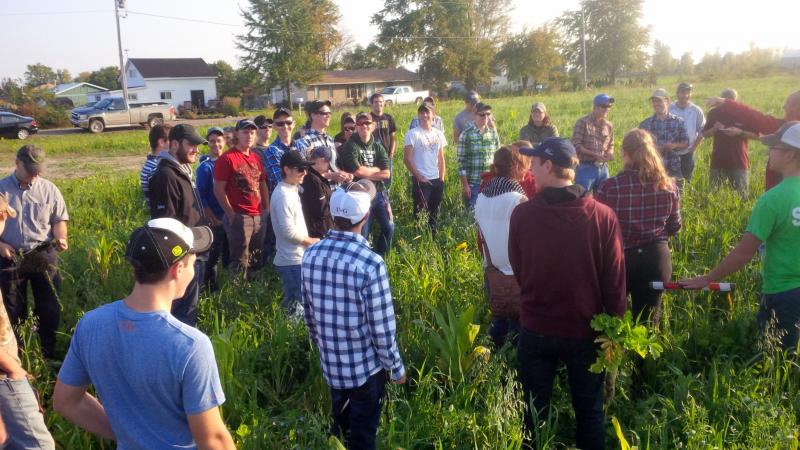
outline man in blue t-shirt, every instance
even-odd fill
[[[87,313],[78,323],[57,381],[53,396],[54,409],[67,419],[82,428],[104,438],[116,440],[119,449],[196,448],[234,449],[235,445],[220,415],[219,407],[225,400],[211,343],[208,337],[196,329],[180,322],[170,314],[171,302],[182,297],[193,278],[196,254],[208,251],[212,243],[211,230],[205,226],[189,228],[172,218],[153,219],[132,233],[126,249],[126,259],[132,264],[135,280],[133,291],[124,299],[100,307]],[[90,384],[94,386],[98,399],[86,392]]]
[[[198,166],[196,170],[196,189],[203,210],[211,225],[214,241],[209,253],[208,259],[205,263],[200,265],[204,272],[201,276],[201,286],[212,293],[219,290],[218,279],[218,261],[225,268],[228,264],[228,256],[227,237],[223,226],[224,212],[214,193],[213,184],[213,172],[216,161],[223,151],[225,143],[223,129],[218,127],[210,127],[207,132],[207,139],[209,152],[206,158]]]

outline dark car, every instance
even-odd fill
[[[0,112],[0,136],[17,138],[20,139],[25,139],[31,134],[38,132],[38,123],[32,117],[22,116],[9,112]]]

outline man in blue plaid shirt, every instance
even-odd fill
[[[689,148],[689,137],[682,119],[674,114],[669,113],[669,96],[665,89],[658,88],[650,98],[654,111],[654,115],[644,120],[638,127],[649,132],[654,140],[668,174],[677,179],[680,187],[683,177],[680,154],[676,153]]]
[[[405,383],[405,369],[397,346],[395,317],[387,271],[383,259],[369,248],[367,240],[359,233],[366,222],[376,190],[370,180],[361,180],[334,191],[330,200],[331,213],[334,219],[334,227],[324,239],[307,248],[301,265],[302,291],[305,320],[310,337],[319,349],[323,374],[331,390],[333,425],[330,433],[342,438],[349,449],[374,449],[388,372],[394,384]]]

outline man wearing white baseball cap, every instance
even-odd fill
[[[369,248],[368,242],[360,233],[368,216],[376,190],[371,181],[361,180],[338,189],[331,195],[330,206],[335,228],[329,231],[325,238],[309,247],[304,254],[302,264],[302,291],[305,319],[310,337],[319,350],[323,374],[331,390],[333,423],[332,432],[344,440],[347,448],[374,449],[388,372],[392,381],[397,384],[405,383],[405,370],[396,341],[396,324],[387,270],[383,259]]]
[[[104,438],[116,440],[118,448],[205,448],[234,449],[235,445],[220,415],[219,407],[225,400],[211,342],[207,336],[195,328],[181,322],[170,314],[171,302],[181,298],[194,277],[196,254],[208,251],[213,241],[211,230],[206,226],[188,228],[173,218],[158,218],[135,230],[127,243],[126,258],[132,266],[135,283],[133,290],[126,298],[107,304],[87,313],[77,325],[65,360],[59,373],[53,396],[54,409],[73,424]],[[93,385],[98,398],[87,392],[89,385]]]
[[[697,289],[702,288],[739,270],[749,263],[763,242],[765,246],[762,270],[762,285],[763,295],[757,318],[761,329],[765,328],[773,319],[784,349],[795,349],[800,336],[797,325],[800,321],[800,267],[797,263],[797,255],[800,250],[800,121],[786,122],[776,133],[762,137],[761,142],[770,147],[768,168],[783,175],[782,181],[759,198],[751,214],[750,220],[740,242],[719,264],[706,275],[681,281],[683,287]]]

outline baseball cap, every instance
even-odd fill
[[[258,128],[260,129],[264,129],[268,128],[272,125],[273,121],[273,120],[263,115],[258,115],[260,116],[255,117],[253,121]]]
[[[332,161],[332,154],[331,150],[327,147],[316,147],[311,153],[311,159],[323,158],[327,161]]]
[[[430,111],[428,112],[435,113],[434,106],[428,103],[424,102],[418,106],[418,113],[425,111]]]
[[[679,92],[685,90],[691,90],[693,89],[693,85],[691,83],[683,82],[679,84],[677,88],[677,92]]]
[[[487,111],[491,111],[491,106],[487,104],[483,103],[478,103],[476,106],[476,113],[479,113]]]
[[[472,104],[476,104],[481,101],[480,100],[480,96],[477,92],[473,91],[469,91],[465,96],[464,101]]]
[[[736,100],[738,97],[738,93],[735,89],[731,88],[726,88],[721,92],[720,97],[732,100]]]
[[[428,103],[432,105],[433,106],[435,106],[436,102],[435,98],[430,96],[423,98],[423,103]]]
[[[534,102],[531,108],[531,112],[538,110],[544,113],[548,112],[547,111],[545,105],[541,102]]]
[[[5,213],[8,217],[15,218],[17,214],[16,210],[8,204],[7,198],[4,193],[0,192],[0,213]]]
[[[792,121],[784,124],[776,133],[764,136],[760,139],[762,143],[770,147],[773,147],[782,144],[800,152],[800,121]]]
[[[258,129],[258,125],[256,125],[254,121],[245,118],[238,121],[235,127],[235,130],[238,131],[248,129]]]
[[[287,117],[291,117],[292,115],[292,111],[284,107],[279,107],[273,114],[273,120],[278,120],[276,119],[283,116]]]
[[[357,123],[363,120],[367,120],[371,122],[373,121],[372,115],[366,112],[360,112],[356,115],[355,122]]]
[[[369,211],[373,200],[376,194],[376,189],[374,185],[370,180],[363,179],[356,182],[351,182],[339,189],[335,190],[331,196],[330,203],[330,210],[333,217],[341,217],[349,220],[351,224],[356,224],[363,220]]]
[[[168,138],[171,141],[178,141],[185,139],[193,145],[207,144],[207,141],[199,135],[193,126],[188,124],[179,124],[171,128]]]
[[[354,124],[356,123],[356,119],[351,115],[346,115],[342,120],[342,125],[350,123]],[[372,120],[371,117],[372,116],[368,116],[369,120]]]
[[[218,135],[222,136],[224,135],[224,131],[222,128],[218,127],[210,127],[207,132],[206,137],[207,138],[211,136],[213,134],[220,134]]]
[[[519,148],[521,154],[529,156],[534,156],[549,160],[559,167],[568,168],[574,168],[573,159],[577,157],[576,151],[572,143],[568,140],[558,137],[550,137],[543,140],[535,148]]]
[[[318,111],[324,106],[331,107],[331,102],[328,100],[323,101],[321,100],[315,100],[306,104],[305,108],[306,112],[310,114]]]
[[[292,151],[286,151],[282,156],[280,160],[280,168],[289,167],[294,168],[309,167],[313,165],[313,163],[305,159],[302,154],[298,151],[290,150]]]
[[[23,146],[18,150],[17,157],[23,164],[26,171],[31,175],[37,175],[42,172],[45,161],[45,153],[43,149],[33,144],[28,144]]]
[[[662,88],[657,88],[650,97],[649,99],[651,100],[655,98],[664,99],[670,98],[666,90]]]
[[[595,96],[593,102],[594,106],[604,106],[613,105],[615,102],[614,98],[604,93],[602,93]]]
[[[177,220],[170,218],[159,218],[148,221],[146,225],[133,231],[127,243],[125,257],[134,267],[150,269],[154,272],[167,269],[188,254],[202,253],[209,250],[213,241],[212,231],[207,226],[187,227]]]

